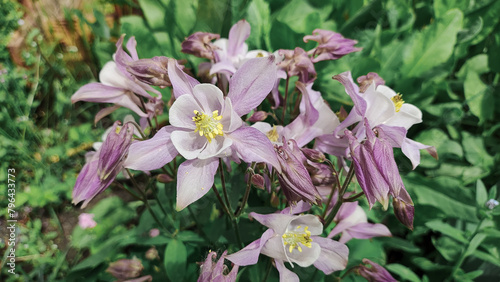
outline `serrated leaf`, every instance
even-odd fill
[[[449,11],[441,18],[436,21],[414,36],[405,53],[404,64],[401,71],[409,77],[417,77],[447,61],[451,55],[457,38],[457,34],[462,26],[463,14],[459,9],[454,9]]]
[[[391,272],[396,274],[403,279],[406,280],[414,282],[418,282],[422,281],[420,279],[412,270],[407,267],[400,264],[387,264],[389,265],[385,265],[385,268]]]
[[[168,278],[172,281],[183,281],[184,276],[186,267],[187,253],[185,245],[179,240],[173,239],[167,246],[165,252],[164,264],[165,268]]]
[[[426,221],[425,225],[432,230],[435,231],[439,232],[452,238],[460,242],[464,243],[468,243],[468,241],[465,237],[462,231],[448,224],[443,222],[440,220],[435,220],[427,222]]]

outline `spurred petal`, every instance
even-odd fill
[[[407,138],[406,137],[401,147],[402,151],[410,160],[414,170],[420,163],[420,150],[422,149],[426,149],[429,154],[436,159],[438,159],[437,151],[436,151],[435,147],[423,144]]]
[[[312,240],[321,246],[321,252],[319,258],[315,261],[314,266],[322,271],[327,275],[337,271],[345,269],[348,261],[349,250],[345,244],[329,239],[316,236]]]
[[[176,99],[185,94],[193,94],[193,87],[199,83],[198,81],[190,76],[183,72],[175,59],[169,59],[168,66],[168,75],[172,85],[173,89],[173,93]]]
[[[218,158],[214,158],[203,160],[197,159],[184,161],[178,168],[177,196],[176,209],[179,211],[183,209],[203,196],[211,189],[214,181],[214,176],[218,167]]]
[[[175,128],[172,126],[165,126],[158,131],[153,138],[145,141],[137,141],[133,142],[129,149],[129,153],[127,158],[124,163],[124,167],[136,170],[148,171],[160,168],[174,159],[178,153],[173,144],[170,138],[170,134]]]
[[[263,58],[257,58],[249,60],[233,75],[229,83],[229,92],[227,96],[231,99],[235,111],[240,116],[248,113],[259,105],[271,91],[277,79],[277,67],[274,61],[274,56],[270,56]]]
[[[268,229],[261,237],[261,238],[251,243],[241,250],[233,254],[226,256],[226,258],[232,262],[237,265],[243,266],[257,264],[259,256],[263,247],[267,242],[270,238],[274,236],[274,232],[272,229]]]
[[[118,105],[113,105],[115,106],[108,107],[100,110],[96,115],[94,119],[94,125],[96,125],[98,121],[105,117],[106,116],[110,114],[119,108],[121,107]]]
[[[229,56],[236,56],[247,52],[247,48],[245,42],[245,40],[249,37],[251,29],[250,25],[246,20],[241,20],[231,27],[230,32],[229,31],[227,50]]]
[[[226,135],[233,140],[232,148],[238,153],[240,158],[247,163],[256,162],[265,162],[270,164],[281,173],[280,166],[272,144],[266,136],[257,129],[250,127],[242,127]]]

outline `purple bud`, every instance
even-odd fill
[[[200,32],[196,32],[185,39],[182,43],[182,48],[181,52],[194,55],[201,58],[214,59],[213,51],[218,48],[212,43],[212,40],[220,38],[220,35],[211,33]]]
[[[114,179],[121,169],[124,161],[128,154],[128,150],[131,144],[134,130],[132,124],[127,123],[122,127],[118,127],[120,122],[116,121],[106,139],[103,143],[100,149],[99,160],[97,169],[100,180],[104,181],[108,179]]]
[[[325,155],[321,152],[317,150],[308,148],[301,148],[302,153],[304,154],[307,159],[313,162],[317,163],[321,163],[326,161],[326,159]]]
[[[340,33],[336,33],[332,31],[317,29],[313,30],[313,35],[309,35],[304,37],[304,42],[308,42],[310,40],[315,41],[319,43],[317,47],[307,52],[307,54],[313,56],[312,60],[314,63],[325,60],[334,60],[339,59],[345,55],[354,52],[361,51],[363,48],[357,48],[353,46],[358,42],[356,40],[348,39],[343,37]]]
[[[201,266],[201,272],[197,282],[210,282],[215,281],[228,282],[232,282],[236,281],[239,265],[234,265],[230,272],[224,262],[227,252],[226,250],[221,256],[217,262],[217,253],[212,251],[211,250],[206,259]]]
[[[257,122],[262,121],[266,119],[268,115],[268,113],[264,111],[257,111],[252,114],[252,115],[247,121],[254,123]]]
[[[411,230],[413,230],[414,212],[414,206],[406,203],[406,202],[402,200],[397,198],[393,198],[393,203],[394,213],[397,218],[400,222]]]
[[[117,261],[110,264],[106,271],[116,278],[120,280],[124,280],[132,278],[138,277],[144,268],[140,260],[136,258],[132,259],[121,259]]]
[[[371,282],[377,282],[381,281],[388,282],[397,282],[397,280],[393,278],[389,272],[384,268],[378,264],[365,258],[365,259],[362,260],[364,264],[368,264],[372,267],[368,267],[364,265],[360,265],[358,269],[360,275],[366,279]]]
[[[173,181],[174,179],[166,174],[160,174],[157,176],[157,180],[162,183],[168,183]]]
[[[307,160],[295,141],[296,140],[291,139],[287,141],[283,137],[283,146],[275,146],[275,147],[281,167],[282,173],[278,175],[280,185],[286,198],[290,202],[296,202],[303,200],[312,204],[317,204],[321,201],[321,197],[316,189],[304,164]]]
[[[316,77],[317,74],[315,70],[314,65],[310,58],[307,54],[302,48],[297,47],[293,50],[287,50],[281,49],[277,52],[285,58],[277,65],[284,69],[287,73],[289,77],[294,76],[298,76],[300,81],[306,84],[313,81]]]
[[[265,181],[264,177],[258,174],[253,174],[251,178],[251,183],[258,188],[264,190],[265,188]]]
[[[332,185],[335,181],[335,176],[334,178],[333,170],[330,165],[324,164],[314,163],[310,163],[310,164],[306,166],[309,173],[311,177],[312,183],[316,186],[328,186]]]
[[[140,81],[150,85],[158,86],[162,88],[170,86],[172,85],[168,76],[167,66],[169,58],[162,56],[156,56],[150,59],[141,59],[134,61],[127,62],[127,71],[134,76]]]
[[[372,83],[375,83],[375,87],[379,86],[380,85],[385,85],[385,81],[376,73],[375,72],[371,72],[367,74],[368,75],[358,77],[357,80],[360,90],[361,93],[364,93]]]

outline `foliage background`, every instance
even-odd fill
[[[154,224],[151,215],[114,185],[83,211],[95,213],[98,226],[90,231],[79,228],[76,224],[80,209],[71,205],[71,191],[77,175],[84,163],[84,154],[115,119],[121,119],[128,111],[120,111],[94,126],[93,117],[103,105],[87,103],[71,104],[70,97],[80,86],[98,79],[99,70],[112,56],[117,38],[123,33],[137,38],[139,57],[146,58],[161,55],[187,60],[187,66],[193,69],[202,60],[180,53],[180,44],[185,37],[196,31],[219,33],[225,38],[232,24],[244,17],[252,25],[252,33],[247,42],[251,49],[311,48],[301,39],[317,28],[333,30],[358,41],[363,50],[333,62],[329,61],[316,64],[318,75],[315,85],[334,110],[352,105],[341,84],[330,79],[334,75],[351,69],[354,78],[372,71],[379,73],[390,87],[403,94],[404,100],[417,106],[424,112],[423,123],[413,127],[408,136],[422,143],[436,146],[440,159],[436,161],[424,153],[421,165],[412,172],[410,162],[398,151],[396,156],[405,184],[415,203],[415,230],[411,232],[398,223],[391,211],[384,212],[377,205],[368,214],[369,220],[386,224],[395,237],[349,241],[351,267],[358,264],[366,257],[386,266],[397,279],[409,281],[467,280],[482,281],[498,281],[500,270],[500,207],[490,211],[484,206],[487,199],[498,198],[500,135],[500,31],[500,2],[493,0],[414,0],[364,0],[342,1],[300,0],[252,0],[222,1],[198,0],[30,1],[0,0],[0,103],[0,183],[7,183],[7,168],[16,168],[16,208],[19,220],[17,232],[17,276],[8,275],[3,255],[1,277],[7,281],[56,280],[110,281],[112,277],[105,271],[110,261],[137,256],[145,267],[143,273],[176,281],[194,281],[198,275],[196,262],[203,261],[209,249],[222,250],[235,239],[230,226],[215,205],[211,192],[188,210],[178,213],[173,210],[174,185],[155,184],[168,215],[165,219],[175,230],[175,236],[147,237]],[[241,280],[261,281],[268,258],[260,257],[264,263],[241,270]],[[245,244],[257,238],[262,231],[248,220],[241,220],[240,226]],[[269,196],[253,192],[249,202],[251,210],[262,211]],[[242,191],[238,186],[238,176],[232,176],[232,201],[236,202]],[[0,193],[2,226],[6,220],[7,193]],[[153,246],[159,251],[159,259],[147,260],[144,253]],[[0,245],[3,254],[6,249],[7,231],[2,227]],[[297,270],[304,280],[312,278],[314,269]],[[346,281],[359,280],[354,274],[344,272]],[[277,272],[273,270],[268,280],[277,281]],[[166,103],[170,96],[169,90],[163,90]],[[331,281],[320,274],[314,279]]]

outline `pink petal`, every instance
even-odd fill
[[[337,271],[345,269],[348,261],[349,250],[346,245],[340,243],[333,240],[317,236],[313,238],[313,242],[318,243],[321,247],[321,253],[319,257],[314,264],[314,266],[322,271],[327,275]]]
[[[177,211],[180,211],[206,194],[212,187],[214,180],[214,176],[218,167],[219,158],[213,158],[204,160],[197,159],[184,161],[178,168],[177,196],[176,207]]]
[[[388,237],[392,236],[391,232],[389,230],[385,225],[381,224],[364,223],[360,223],[354,226],[353,226],[348,229],[348,233],[354,238],[361,239],[367,239],[375,237]]]
[[[176,99],[185,94],[193,94],[193,87],[199,83],[198,81],[190,76],[183,72],[175,59],[169,59],[168,64],[168,75],[172,85],[173,89],[173,93]]]
[[[247,49],[245,41],[250,35],[251,27],[248,22],[244,20],[241,20],[231,27],[228,38],[228,43],[227,52],[229,56],[235,56],[246,53]]]
[[[267,242],[270,238],[274,236],[274,232],[272,229],[268,229],[259,239],[251,243],[241,250],[237,252],[225,257],[232,262],[237,265],[243,266],[257,264],[259,256],[263,247]]]
[[[286,268],[283,261],[281,260],[275,260],[276,267],[279,273],[280,281],[295,282],[300,282],[298,275]]]

